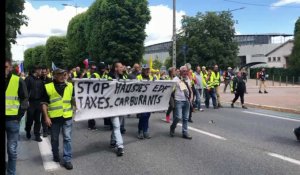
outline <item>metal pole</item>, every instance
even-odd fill
[[[292,80],[292,84],[294,87],[295,79],[294,81],[295,77],[293,75]]]
[[[274,86],[274,75],[272,75],[272,86]]]
[[[286,76],[286,87],[288,83],[288,76]]]
[[[176,67],[176,0],[173,0],[173,54],[172,52],[173,58],[172,57],[173,62],[173,67],[177,68]]]

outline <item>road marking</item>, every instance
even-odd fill
[[[39,148],[43,162],[44,169],[47,171],[53,171],[59,169],[60,169],[60,164],[56,162],[53,161],[53,158],[51,146],[48,138],[43,138],[43,141],[38,143]]]
[[[243,111],[241,112],[252,114],[259,115],[272,118],[280,119],[284,120],[293,121],[300,122],[300,120],[289,118],[282,117],[274,115],[265,114],[253,112],[247,111]]]
[[[275,157],[288,162],[295,164],[300,165],[300,161],[295,159],[290,158],[285,156],[274,153],[270,153],[270,152],[267,154],[273,157]]]
[[[215,138],[222,140],[227,140],[227,139],[218,135],[207,132],[190,126],[188,126],[188,129],[202,134]],[[180,123],[176,124],[182,127],[182,124]],[[161,120],[166,122],[166,120],[165,119],[161,119]]]

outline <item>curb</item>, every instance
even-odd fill
[[[260,105],[262,104],[247,103],[245,102],[244,104],[248,106],[246,107],[250,107],[263,109],[276,111],[280,112],[284,112],[296,114],[300,114],[300,110],[293,109],[289,108],[285,108],[274,106]],[[225,103],[231,104],[231,102],[222,102]],[[240,102],[235,102],[240,105],[241,105]]]

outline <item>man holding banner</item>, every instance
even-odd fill
[[[152,137],[149,135],[148,128],[149,124],[149,120],[151,113],[149,112],[145,112],[147,113],[141,113],[139,117],[138,130],[138,139],[149,139]],[[150,74],[150,67],[147,65],[143,65],[142,70],[142,74],[141,74],[137,76],[137,80],[148,80],[153,81],[153,77]]]
[[[170,137],[174,137],[175,133],[175,129],[180,119],[182,119],[182,137],[186,139],[192,139],[188,132],[188,121],[190,109],[190,105],[192,105],[193,93],[192,89],[191,88],[191,82],[189,78],[188,77],[188,70],[186,66],[181,66],[180,69],[180,77],[175,77],[173,80],[177,81],[176,85],[175,96],[175,113],[172,125],[170,127]]]
[[[59,69],[54,70],[54,79],[52,83],[45,84],[43,91],[44,91],[43,95],[43,99],[41,103],[42,107],[42,111],[44,115],[46,124],[51,128],[51,142],[53,157],[54,162],[60,162],[59,153],[59,139],[60,131],[62,128],[63,136],[63,158],[64,162],[63,164],[65,168],[69,170],[73,169],[73,166],[71,162],[72,156],[72,147],[71,143],[72,125],[73,110],[72,106],[75,105],[74,96],[74,91],[72,83],[66,82],[65,81],[66,70],[61,69],[57,68]]]

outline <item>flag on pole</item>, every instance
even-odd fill
[[[152,55],[151,54],[149,61],[149,65],[151,71],[153,63]]]
[[[52,70],[56,70],[57,68],[53,62],[52,63]]]
[[[88,58],[87,60],[86,58],[83,62],[83,65],[84,63],[86,70],[88,68],[89,64]]]
[[[19,73],[24,72],[24,63],[22,61],[19,66],[19,70],[21,72]]]

